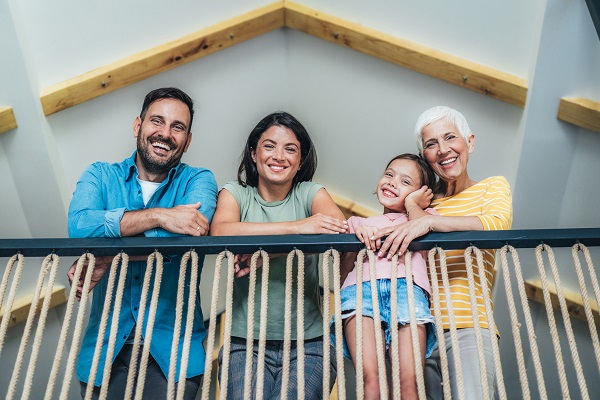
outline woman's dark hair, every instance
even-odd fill
[[[173,99],[178,100],[182,102],[188,107],[190,115],[190,120],[188,130],[190,133],[193,120],[194,112],[193,104],[193,100],[184,92],[180,89],[171,87],[161,88],[153,90],[146,95],[144,101],[140,115],[140,119],[143,121],[146,115],[147,111],[151,104],[158,100],[167,99]]]
[[[306,181],[311,181],[317,167],[317,156],[315,148],[311,139],[306,129],[297,119],[287,112],[279,111],[268,115],[262,119],[250,133],[243,151],[237,177],[240,185],[258,187],[258,172],[255,164],[252,158],[252,150],[256,151],[257,145],[263,133],[273,126],[279,126],[289,129],[295,134],[296,138],[300,143],[300,150],[301,154],[300,167],[293,180],[293,184]]]
[[[399,159],[404,159],[413,161],[417,163],[418,168],[421,182],[421,186],[425,185],[435,191],[436,180],[436,176],[431,168],[424,158],[414,154],[409,153],[405,153],[397,156],[388,162],[386,170],[392,162]]]

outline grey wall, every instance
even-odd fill
[[[476,135],[476,147],[468,169],[474,180],[501,174],[508,178],[514,193],[515,228],[599,227],[600,215],[597,211],[600,135],[556,120],[559,97],[574,96],[600,101],[600,43],[583,0],[504,1],[499,3],[426,1],[299,0],[301,4],[525,78],[530,89],[526,106],[522,109],[289,29],[281,29],[45,118],[39,100],[42,88],[270,3],[266,1],[236,1],[221,2],[181,0],[166,6],[164,2],[125,3],[116,1],[72,3],[68,1],[0,0],[0,105],[13,106],[19,128],[0,135],[0,238],[66,237],[66,211],[78,177],[87,165],[96,160],[119,161],[130,155],[135,146],[131,126],[146,92],[160,86],[181,86],[197,103],[193,142],[183,161],[213,169],[220,186],[234,178],[244,139],[258,120],[268,113],[281,108],[294,114],[308,127],[317,145],[320,166],[315,180],[325,185],[331,192],[377,210],[379,206],[371,192],[385,163],[397,153],[417,151],[412,136],[413,125],[422,110],[441,103],[463,111]],[[510,323],[505,312],[504,290],[499,287],[496,300],[502,337],[510,338]],[[202,277],[203,304],[207,311],[212,282],[212,267],[206,267]],[[32,273],[23,279],[20,296],[32,292],[37,277]],[[532,254],[523,255],[527,278],[537,276]],[[48,327],[48,338],[57,336],[59,309]],[[575,276],[565,267],[564,285],[576,289]],[[538,313],[535,320],[541,332],[547,331],[544,313]],[[8,348],[18,347],[18,328],[7,340]],[[66,284],[65,273],[72,260],[62,260],[61,283]],[[517,377],[509,370],[505,379],[517,386]],[[584,338],[581,352],[591,351]],[[28,271],[36,271],[38,263],[32,261]],[[7,262],[0,258],[0,271]],[[558,255],[568,262],[568,253]],[[547,384],[557,386],[556,378]]]

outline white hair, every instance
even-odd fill
[[[436,106],[424,111],[419,117],[415,126],[414,133],[417,147],[421,156],[423,153],[423,149],[422,132],[425,127],[432,123],[442,119],[449,123],[453,124],[461,135],[467,140],[473,134],[470,129],[466,119],[460,112],[449,107],[443,106]]]

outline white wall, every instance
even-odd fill
[[[164,2],[83,2],[24,0],[0,0],[0,105],[12,105],[20,128],[0,135],[0,238],[43,237],[66,237],[66,210],[78,177],[86,166],[97,159],[116,162],[130,155],[136,145],[130,127],[141,106],[144,94],[155,87],[171,85],[185,89],[196,101],[193,142],[183,162],[213,169],[220,186],[234,178],[245,138],[256,122],[268,113],[280,109],[289,111],[307,126],[317,145],[320,166],[315,178],[332,192],[378,210],[372,191],[385,163],[396,154],[417,151],[411,134],[418,115],[427,108],[442,103],[463,111],[476,135],[476,148],[468,168],[474,180],[493,175],[506,175],[514,190],[515,228],[600,227],[600,214],[595,209],[600,179],[597,173],[600,135],[556,120],[559,97],[578,96],[600,101],[600,43],[583,0],[507,1],[501,3],[424,1],[299,0],[304,5],[525,78],[530,89],[526,108],[520,108],[286,28],[276,31],[45,118],[39,101],[40,89],[270,3],[266,1],[237,1],[220,2],[180,0],[165,7]],[[511,337],[503,290],[499,288],[497,296],[498,323],[503,338]],[[204,309],[208,309],[213,269],[207,261],[202,287]],[[36,278],[33,272],[26,277],[21,291],[31,293]],[[526,278],[537,276],[530,253],[525,268]],[[547,331],[544,314],[536,314],[537,329]],[[575,289],[576,279],[565,271],[564,284]],[[517,388],[517,377],[509,371],[506,377],[512,389]],[[64,273],[72,260],[64,260],[60,281],[66,285]],[[58,324],[50,325],[48,337],[54,339]],[[17,346],[19,335],[16,328],[9,345]],[[589,343],[583,343],[582,352],[589,351]],[[32,261],[29,271],[38,271]]]

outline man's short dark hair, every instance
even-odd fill
[[[151,104],[158,100],[167,99],[173,99],[178,100],[186,104],[189,110],[190,116],[190,121],[188,129],[188,132],[191,132],[191,128],[194,114],[193,101],[186,93],[179,89],[171,87],[161,88],[153,90],[146,95],[144,101],[142,109],[140,115],[140,119],[143,121],[147,112],[147,111]]]

